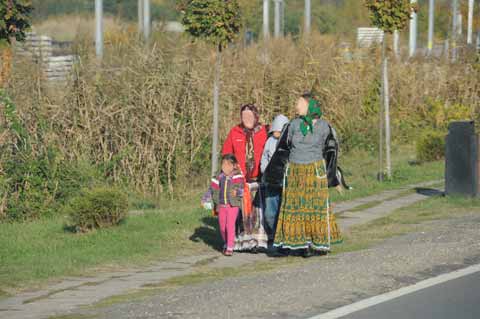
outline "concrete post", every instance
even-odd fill
[[[151,31],[151,19],[150,4],[150,0],[143,0],[143,5],[144,3],[143,10],[143,28],[144,40],[147,42],[149,40]]]
[[[268,39],[270,35],[269,26],[269,15],[270,11],[269,8],[269,4],[270,0],[263,0],[263,35],[264,39]]]
[[[274,0],[275,7],[274,8],[274,35],[276,38],[280,37],[281,21],[280,23],[281,15],[281,0]]]
[[[95,0],[95,38],[96,56],[101,59],[103,56],[103,1],[101,0]]]
[[[435,0],[429,0],[429,10],[428,29],[428,43],[427,47],[429,56],[432,54],[434,38],[434,14],[435,4]]]
[[[413,57],[414,56],[416,52],[417,40],[417,14],[416,12],[412,10],[410,23],[409,30],[409,57]],[[410,0],[411,3],[414,4],[418,1],[416,0]]]
[[[305,0],[305,11],[304,15],[305,23],[305,31],[304,29],[305,35],[309,35],[311,30],[311,0]]]

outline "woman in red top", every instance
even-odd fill
[[[268,137],[267,127],[259,123],[259,116],[257,108],[252,104],[246,104],[241,109],[241,123],[231,129],[225,142],[223,147],[222,154],[234,154],[245,177],[251,193],[252,202],[250,203],[251,209],[244,208],[240,215],[241,221],[236,231],[235,250],[251,250],[256,251],[257,248],[267,248],[267,236],[263,227],[263,215],[262,194],[258,183],[260,171],[260,162],[264,147]]]

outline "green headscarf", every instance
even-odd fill
[[[301,124],[300,128],[303,135],[306,136],[309,132],[312,133],[313,131],[313,120],[316,118],[320,118],[323,114],[320,107],[319,102],[312,98],[310,100],[309,98],[308,112],[306,116],[300,116],[300,117],[303,121]]]

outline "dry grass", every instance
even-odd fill
[[[193,44],[181,37],[158,35],[149,48],[139,44],[134,34],[123,33],[123,41],[114,41],[107,47],[103,62],[100,66],[94,57],[91,41],[78,39],[76,47],[82,58],[76,73],[77,80],[66,88],[55,92],[48,88],[31,66],[17,61],[9,89],[30,132],[37,134],[42,126],[49,129],[37,147],[49,143],[59,147],[67,159],[87,158],[104,167],[108,175],[118,181],[125,179],[143,192],[158,194],[175,190],[190,189],[204,182],[209,166],[213,70],[214,56],[211,49],[201,44]],[[270,42],[266,48],[260,45],[243,48],[239,45],[225,51],[223,62],[221,96],[221,131],[223,137],[239,118],[238,109],[243,103],[254,102],[260,107],[263,122],[268,122],[280,112],[293,116],[293,106],[299,93],[313,88],[323,102],[324,116],[336,126],[343,140],[344,149],[360,147],[374,149],[377,141],[378,83],[379,66],[376,52],[371,52],[370,57],[353,62],[346,62],[338,57],[335,41],[315,34],[308,44],[288,38]],[[480,70],[469,63],[443,64],[439,62],[413,61],[409,63],[392,63],[390,71],[393,135],[397,141],[405,141],[429,123],[427,100],[440,101],[447,105],[463,104],[471,108],[471,117],[477,117],[480,106]]]

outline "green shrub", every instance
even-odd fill
[[[87,232],[96,229],[109,227],[117,225],[125,218],[128,208],[128,202],[126,194],[120,190],[114,188],[99,187],[91,189],[85,190],[79,195],[73,198],[66,207],[66,212],[69,216],[71,228],[74,228],[76,232]]]
[[[428,98],[425,105],[421,106],[419,111],[416,116],[417,116],[416,122],[421,125],[433,128],[437,130],[447,130],[449,123],[454,121],[473,120],[475,119],[474,112],[474,108],[469,106],[457,103],[450,105],[441,100],[436,100]]]
[[[429,162],[439,160],[443,158],[445,153],[445,134],[441,132],[437,131],[426,131],[421,134],[417,141],[416,150],[417,160],[421,162]]]
[[[18,114],[18,109],[5,92],[0,90],[0,105],[4,107],[0,115],[6,125],[0,128],[0,133],[7,137],[0,147],[0,221],[27,221],[51,214],[60,208],[72,195],[77,193],[82,188],[91,186],[103,179],[100,170],[86,161],[78,160],[67,161],[57,147],[52,147],[50,143],[44,142],[44,137],[48,134],[45,129],[40,118],[38,128],[32,133],[27,129],[24,122]],[[32,143],[36,137],[40,140]]]
[[[76,161],[71,162],[62,160],[56,152],[51,150],[34,155],[24,152],[11,155],[3,160],[1,164],[5,170],[0,178],[0,193],[4,199],[4,203],[0,220],[13,221],[26,221],[53,214],[75,194],[84,187],[95,185],[102,178],[96,168],[88,163]]]

